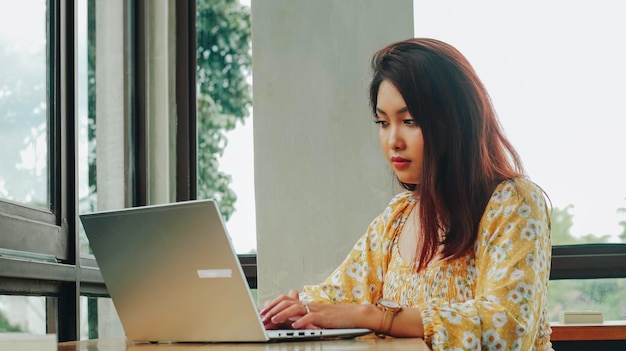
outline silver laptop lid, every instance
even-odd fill
[[[249,290],[246,281],[218,210],[214,202],[209,200],[191,201],[86,214],[80,216],[92,249],[128,339],[136,341],[213,342],[264,341],[268,339]]]

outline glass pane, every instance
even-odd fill
[[[626,164],[623,153],[625,146],[623,134],[626,129],[626,105],[622,102],[626,92],[626,44],[626,23],[623,19],[623,3],[616,1],[526,1],[515,5],[494,0],[477,2],[414,0],[416,36],[437,38],[452,44],[468,57],[490,94],[506,133],[520,154],[530,177],[547,192],[558,216],[553,224],[554,244],[590,242],[626,242]]]
[[[95,0],[78,0],[77,5],[77,64],[78,138],[78,181],[79,213],[92,212],[96,210],[97,197],[96,178],[96,140],[95,131],[96,121],[95,116],[96,90],[95,67]],[[90,249],[81,223],[79,227],[80,254],[90,254]]]
[[[16,332],[42,335],[46,333],[46,298],[35,296],[12,296],[0,295],[0,333],[7,332]]]
[[[240,254],[256,252],[256,236],[251,103],[251,68],[250,0],[242,0],[238,2],[196,0],[197,60],[198,176],[198,198],[211,198],[217,201],[225,221],[235,249]]]
[[[602,312],[605,320],[626,320],[626,283],[626,278],[622,279],[601,279],[579,280],[558,280],[549,282],[548,299],[549,317],[550,321],[558,321],[561,311],[597,311]]]
[[[46,0],[25,0],[16,2],[1,2],[0,7],[0,70],[0,198],[38,207],[49,209],[48,163],[47,96],[48,92],[47,71],[47,61]]]
[[[81,340],[101,338],[121,337],[125,336],[120,320],[113,304],[111,298],[101,298],[80,296],[80,309],[81,313],[80,320]]]

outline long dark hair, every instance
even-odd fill
[[[424,141],[423,171],[420,184],[401,184],[408,190],[416,191],[419,195],[420,203],[419,219],[422,232],[416,254],[416,269],[423,269],[437,254],[439,245],[443,245],[442,259],[459,258],[472,248],[477,236],[478,225],[491,195],[498,183],[504,180],[525,176],[523,166],[517,153],[505,136],[500,125],[488,94],[468,60],[456,49],[450,45],[434,39],[415,38],[395,43],[377,52],[372,59],[373,77],[370,87],[370,102],[373,113],[376,113],[378,91],[381,83],[386,80],[393,84],[403,96],[412,117],[421,128]]]

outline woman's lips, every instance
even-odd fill
[[[410,160],[405,159],[401,157],[392,157],[391,160],[391,162],[394,168],[400,170],[404,169],[408,167],[410,163]]]

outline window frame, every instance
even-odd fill
[[[76,75],[76,26],[77,12],[75,0],[48,0],[48,107],[50,211],[0,199],[0,251],[0,294],[46,296],[46,333],[56,333],[60,342],[78,340],[80,336],[80,296],[101,297],[109,296],[101,274],[93,257],[81,257],[78,248],[77,168]],[[176,201],[193,200],[196,192],[195,83],[195,43],[195,15],[195,3],[173,1],[172,7],[176,14],[176,61],[177,142],[176,153]],[[130,90],[131,110],[129,128],[132,146],[129,157],[131,164],[132,206],[147,204],[149,171],[146,166],[146,153],[145,112],[142,108],[145,98],[145,82],[143,73],[146,58],[143,48],[148,39],[142,28],[144,24],[143,14],[147,4],[146,0],[121,0],[127,12],[126,18],[135,22],[135,26],[128,25],[125,32],[131,56],[128,69],[135,77]]]
[[[64,168],[60,165],[67,163],[63,151],[67,149],[67,140],[63,137],[70,137],[61,126],[67,123],[62,113],[67,109],[61,95],[62,89],[68,89],[68,84],[64,84],[67,78],[60,75],[67,73],[65,69],[67,54],[72,52],[73,48],[66,45],[67,42],[73,43],[73,38],[64,38],[65,28],[61,18],[67,10],[62,0],[48,0],[47,5],[50,13],[46,27],[47,42],[46,55],[50,69],[46,78],[48,82],[47,105],[48,156],[49,202],[49,209],[36,208],[0,198],[0,233],[13,233],[10,235],[0,236],[0,248],[29,252],[56,258],[60,260],[71,260],[71,255],[68,251],[68,243],[65,237],[68,224],[64,219],[64,193],[62,188],[67,184],[62,184]],[[61,52],[61,45],[65,45],[67,52]]]
[[[59,340],[76,340],[78,318],[70,318],[78,315],[78,298],[79,274],[76,268],[77,244],[75,206],[76,191],[75,184],[76,147],[75,138],[75,111],[74,28],[75,6],[73,1],[52,0],[47,2],[48,11],[47,26],[48,88],[47,114],[48,146],[49,198],[50,210],[46,211],[0,200],[0,232],[9,234],[0,236],[0,246],[4,254],[0,259],[2,293],[47,296],[47,333],[58,333]]]
[[[575,245],[557,245],[552,248],[552,256],[550,280],[571,279],[590,279],[613,278],[626,278],[626,244],[579,244]]]

